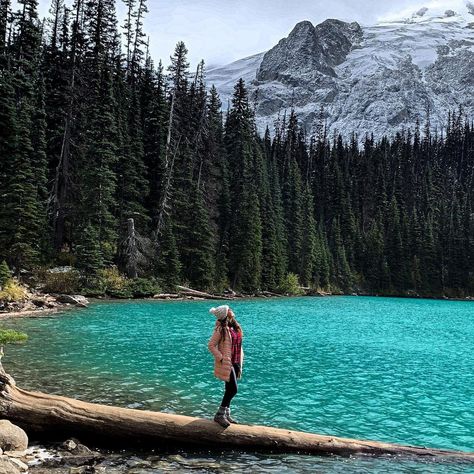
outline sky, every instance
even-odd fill
[[[183,40],[189,49],[189,59],[193,66],[203,58],[208,67],[225,64],[269,49],[277,43],[281,38],[286,37],[296,23],[303,20],[309,20],[316,24],[328,18],[335,18],[346,21],[357,21],[363,25],[368,25],[380,20],[392,18],[401,14],[408,15],[422,7],[441,7],[455,10],[463,7],[466,0],[383,0],[199,0],[148,0],[148,12],[145,22],[145,31],[150,37],[150,48],[152,56],[156,62],[161,58],[166,65],[177,41]],[[50,0],[39,0],[40,15],[45,16],[49,8]],[[117,5],[119,19],[123,14],[124,9],[120,0]]]

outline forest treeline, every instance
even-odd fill
[[[150,58],[142,26],[146,9],[145,0],[125,0],[128,13],[123,26],[117,23],[114,0],[76,0],[70,8],[60,0],[53,0],[48,21],[38,21],[36,0],[19,0],[19,11],[12,11],[9,0],[0,0],[0,258],[19,274],[42,266],[73,265],[90,279],[107,267],[117,266],[127,277],[157,279],[165,289],[182,282],[198,288],[220,291],[228,287],[245,292],[278,291],[293,274],[303,286],[334,291],[462,296],[474,293],[474,216],[473,212],[474,126],[459,112],[447,114],[447,126],[443,134],[432,135],[429,124],[376,142],[368,133],[361,147],[357,137],[347,141],[337,134],[328,136],[322,117],[310,134],[301,128],[296,115],[290,112],[262,137],[257,134],[252,101],[242,80],[237,83],[229,112],[223,113],[216,89],[206,87],[204,63],[190,73],[185,44],[178,43],[166,70]]]

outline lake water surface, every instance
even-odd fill
[[[233,405],[234,414],[243,423],[264,424],[339,436],[474,451],[474,303],[468,302],[367,297],[329,297],[240,300],[231,303],[244,330],[245,367],[238,394]],[[129,302],[99,302],[86,309],[46,318],[9,320],[3,325],[27,332],[31,338],[25,346],[9,347],[3,363],[21,387],[60,394],[94,402],[208,417],[212,416],[222,396],[222,384],[212,376],[212,358],[207,349],[207,341],[213,329],[214,317],[208,313],[211,302],[178,302],[133,301]],[[391,460],[320,458],[301,456],[256,456],[240,453],[227,453],[220,456],[205,455],[224,468],[262,472],[388,472],[472,472],[474,466],[428,464]],[[200,463],[205,458],[197,454],[190,457],[183,453],[186,462]],[[209,466],[201,472],[214,471]]]

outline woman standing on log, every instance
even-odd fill
[[[242,347],[242,343],[243,333],[241,327],[237,321],[233,312],[228,305],[223,305],[216,308],[211,308],[210,311],[217,319],[214,332],[208,343],[208,347],[214,358],[214,375],[225,382],[225,392],[220,406],[214,418],[215,422],[219,423],[222,427],[227,428],[230,424],[237,422],[231,417],[230,410],[230,404],[238,389],[237,380],[241,378],[244,354]]]

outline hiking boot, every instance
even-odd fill
[[[230,408],[225,407],[225,416],[228,422],[232,424],[238,424],[238,422],[234,419],[231,416]]]
[[[224,428],[226,428],[230,426],[230,422],[227,420],[226,415],[226,408],[224,407],[219,407],[218,411],[217,412],[214,417],[214,421]]]

